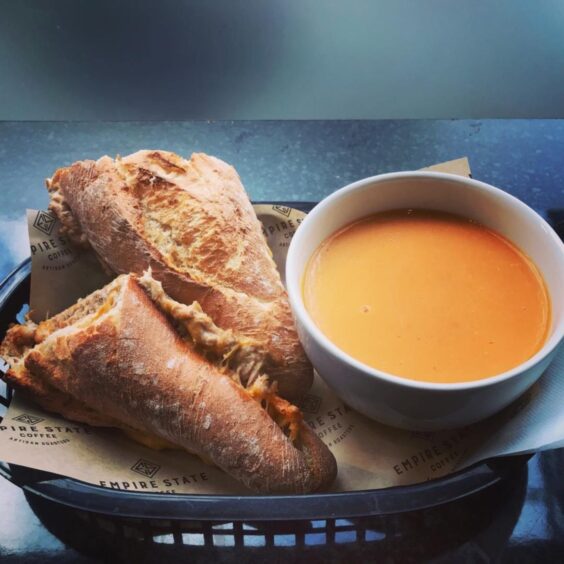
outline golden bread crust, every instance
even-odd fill
[[[333,455],[309,427],[302,422],[295,445],[262,407],[226,372],[207,360],[178,333],[163,312],[155,305],[134,276],[124,275],[90,297],[50,320],[51,332],[43,331],[41,340],[26,352],[18,364],[8,372],[10,380],[22,387],[24,381],[15,374],[26,372],[31,380],[47,386],[58,393],[55,399],[71,398],[77,406],[86,406],[93,414],[102,414],[113,425],[158,438],[166,444],[173,444],[208,459],[255,491],[269,493],[304,493],[328,487],[336,475],[336,464]]]
[[[141,273],[150,267],[155,278],[161,281],[166,292],[177,301],[188,304],[196,300],[219,327],[230,329],[261,342],[269,354],[265,369],[278,382],[280,396],[299,399],[311,386],[314,372],[299,342],[286,295],[257,218],[235,170],[219,159],[202,154],[194,154],[189,161],[166,151],[140,151],[121,159],[102,158],[97,161],[82,161],[57,171],[48,182],[51,199],[50,207],[58,216],[72,239],[79,244],[90,244],[106,268],[117,273]]]

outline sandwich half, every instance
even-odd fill
[[[265,493],[304,493],[326,489],[336,477],[336,462],[329,450],[303,420],[299,409],[277,395],[277,385],[264,374],[265,351],[251,338],[218,327],[196,302],[188,306],[171,299],[148,271],[143,276],[123,275],[54,317],[38,324],[30,322],[10,328],[0,348],[0,353],[11,365],[5,377],[13,386],[48,410],[92,425],[117,427],[149,446],[171,446],[189,451],[216,465],[255,491]]]
[[[189,161],[169,152],[144,150],[122,158],[103,157],[96,161],[85,160],[57,170],[47,184],[51,199],[50,208],[60,219],[69,238],[77,244],[92,248],[106,269],[117,274],[133,272],[139,275],[149,268],[168,294],[177,301],[187,304],[197,301],[218,327],[234,331],[257,342],[267,352],[265,368],[272,379],[277,381],[280,395],[289,399],[298,399],[312,386],[313,370],[299,342],[287,296],[256,215],[234,168],[216,158],[203,154],[194,154]]]

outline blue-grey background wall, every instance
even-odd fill
[[[564,0],[35,0],[0,0],[0,119],[98,119],[121,120],[137,119],[378,118],[526,117],[564,117]]]

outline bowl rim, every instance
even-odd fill
[[[286,265],[286,282],[289,300],[294,314],[306,332],[317,344],[345,364],[371,378],[403,387],[421,390],[431,390],[439,392],[448,392],[486,388],[508,380],[527,371],[541,362],[555,351],[564,338],[564,316],[539,351],[522,363],[502,373],[477,380],[449,383],[414,380],[377,369],[358,360],[339,348],[320,330],[311,317],[303,302],[300,277],[298,275],[295,257],[308,225],[312,224],[323,211],[353,192],[368,185],[408,178],[416,180],[432,178],[454,182],[464,186],[495,194],[506,204],[516,206],[525,212],[528,218],[541,224],[545,238],[551,239],[553,244],[560,248],[561,261],[564,265],[564,244],[550,225],[534,210],[515,196],[482,181],[454,174],[432,171],[401,171],[386,173],[363,178],[348,184],[338,189],[320,201],[301,223],[291,241],[288,250]]]

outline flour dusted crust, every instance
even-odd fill
[[[97,161],[82,161],[58,170],[47,183],[51,198],[50,208],[57,214],[71,239],[77,244],[91,246],[107,269],[116,273],[141,273],[149,267],[171,297],[187,305],[196,300],[219,327],[233,330],[260,343],[268,353],[265,368],[270,377],[278,381],[280,396],[297,399],[311,387],[313,371],[299,342],[286,295],[257,218],[235,170],[219,159],[203,154],[194,154],[189,161],[166,151],[140,151],[123,158],[103,157]]]
[[[46,322],[11,327],[0,349],[0,353],[10,359],[12,366],[7,375],[7,380],[51,410],[79,420],[122,428],[147,444],[175,445],[208,459],[255,491],[269,493],[304,493],[327,488],[336,476],[336,463],[329,450],[300,418],[296,440],[292,441],[277,422],[239,381],[236,364],[241,360],[235,356],[234,366],[225,364],[225,349],[206,349],[210,342],[240,348],[237,335],[217,328],[196,309],[192,311],[165,301],[166,295],[154,301],[145,274],[143,283],[133,275],[122,275],[108,285]],[[175,324],[179,320],[183,322],[195,321],[197,329],[187,326],[198,337],[182,336]],[[200,327],[205,327],[208,334],[201,336]]]

